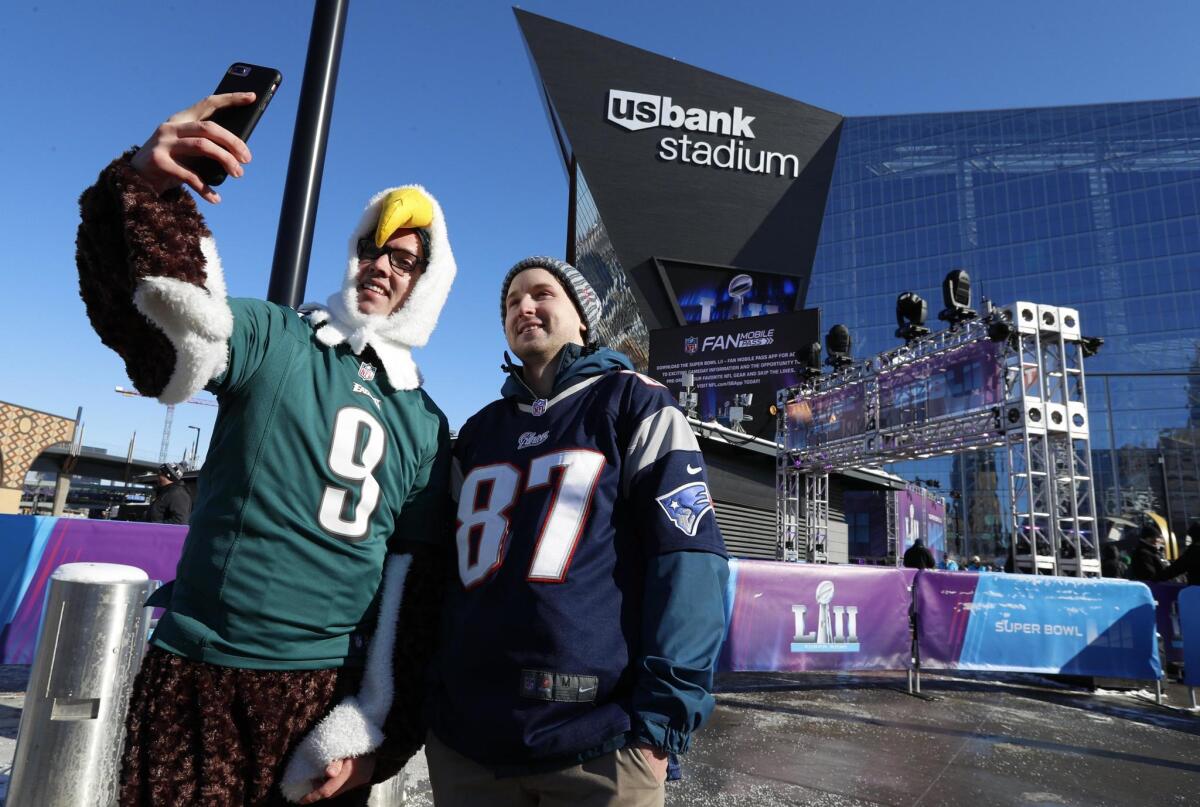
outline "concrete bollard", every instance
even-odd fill
[[[75,563],[59,566],[51,578],[19,729],[7,802],[7,807],[76,807],[115,804],[125,721],[132,684],[145,650],[146,630],[150,612],[143,604],[155,586],[143,570],[123,564]]]

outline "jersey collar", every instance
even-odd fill
[[[603,378],[603,374],[585,378],[579,382],[563,390],[546,402],[545,407],[543,411],[547,411],[557,403],[588,387]],[[533,411],[533,406],[528,403],[517,402],[517,407],[520,412],[530,413]]]

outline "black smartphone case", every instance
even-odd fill
[[[276,69],[241,63],[232,64],[213,94],[251,91],[256,93],[256,100],[252,105],[225,108],[217,111],[209,119],[225,128],[243,140],[247,141],[282,80],[281,74]],[[204,158],[196,161],[194,168],[203,181],[213,188],[220,185],[228,176],[223,167],[214,160]],[[234,71],[238,68],[250,68],[246,75],[237,75]]]

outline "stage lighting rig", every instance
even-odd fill
[[[964,270],[956,269],[947,274],[942,285],[943,298],[945,309],[939,313],[938,319],[949,322],[952,328],[968,320],[974,319],[979,315],[970,307],[971,301],[971,291],[969,274]]]
[[[919,338],[927,335],[931,332],[925,325],[927,317],[927,302],[914,292],[904,292],[896,299],[896,316],[898,327],[895,333],[896,337],[904,339],[907,345]]]
[[[1095,356],[1103,345],[1105,341],[1102,337],[1094,336],[1092,337],[1080,337],[1080,344],[1083,357],[1088,358]]]
[[[825,339],[827,355],[825,363],[836,371],[841,370],[852,365],[854,361],[851,355],[851,336],[847,327],[843,324],[835,324],[828,332]]]

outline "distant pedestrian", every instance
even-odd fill
[[[958,563],[954,557],[947,554],[945,562],[945,570],[950,571],[958,571],[960,568]]]
[[[188,524],[192,507],[191,495],[182,481],[182,471],[176,464],[165,463],[159,466],[154,497],[148,509],[146,518],[148,522],[175,524]]]
[[[1156,579],[1162,581],[1172,579],[1185,574],[1186,585],[1200,585],[1200,521],[1192,521],[1188,528],[1187,533],[1190,539],[1190,544],[1178,558],[1159,574]]]
[[[1165,565],[1161,553],[1163,542],[1162,537],[1158,530],[1153,527],[1146,527],[1142,530],[1138,543],[1133,551],[1133,555],[1129,568],[1129,579],[1146,582],[1152,582],[1158,580],[1163,571]]]
[[[1101,573],[1104,578],[1120,579],[1127,577],[1128,567],[1117,540],[1110,540],[1102,545],[1100,553],[1101,559]]]
[[[914,542],[912,546],[904,553],[902,561],[904,567],[908,568],[923,569],[936,569],[936,563],[933,554],[925,545],[923,539],[918,538]]]

